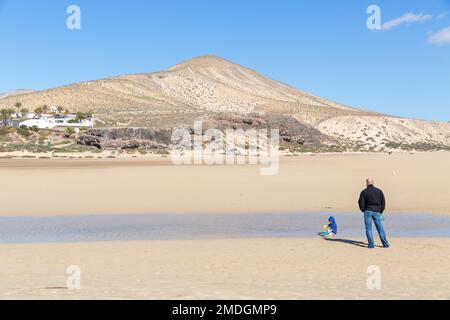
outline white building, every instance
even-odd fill
[[[32,127],[36,127],[40,129],[53,129],[57,127],[64,127],[85,128],[90,128],[94,127],[94,118],[90,119],[83,120],[80,122],[74,122],[76,115],[60,116],[54,116],[44,115],[38,118],[26,120],[19,123],[19,126],[25,126],[30,128]]]

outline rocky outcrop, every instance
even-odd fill
[[[316,146],[329,143],[334,143],[335,141],[315,128],[299,121],[292,116],[274,113],[268,113],[262,114],[252,113],[247,115],[237,114],[222,114],[211,117],[205,123],[204,128],[215,128],[220,130],[233,129],[241,129],[245,130],[252,129],[266,129],[270,130],[275,129],[279,130],[281,142]]]
[[[91,129],[77,138],[77,143],[81,145],[94,147],[100,149],[137,149],[142,147],[152,149],[164,149],[169,147],[171,136],[171,130],[167,130],[147,128],[112,128],[108,129]]]
[[[94,147],[99,149],[103,149],[102,139],[99,137],[92,135],[88,134],[84,134],[80,136],[79,136],[77,140],[77,143],[80,145]]]
[[[291,116],[279,114],[217,114],[205,117],[202,120],[203,133],[210,129],[215,129],[223,131],[230,129],[236,130],[240,129],[245,130],[256,129],[254,130],[266,129],[269,131],[273,129],[279,129],[281,143],[314,146],[318,146],[332,142],[330,138],[311,126],[303,123]],[[104,128],[102,129],[91,129],[78,137],[77,143],[81,145],[95,147],[99,149],[136,149],[140,148],[161,149],[166,149],[171,145],[172,130],[168,129],[144,128]],[[185,128],[194,134],[194,123],[186,124]]]

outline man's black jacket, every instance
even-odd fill
[[[386,205],[384,196],[383,192],[379,189],[373,186],[369,186],[364,190],[362,191],[360,196],[359,203],[360,210],[363,212],[367,211],[371,211],[380,213],[384,213]]]

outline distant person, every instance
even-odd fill
[[[368,240],[368,245],[371,249],[375,247],[372,231],[372,222],[374,222],[384,248],[389,248],[390,245],[386,237],[383,225],[384,218],[383,214],[386,206],[385,199],[384,195],[382,191],[374,186],[374,178],[370,178],[366,180],[367,188],[361,192],[359,200],[359,205],[360,209],[364,214],[366,233]]]

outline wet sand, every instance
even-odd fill
[[[142,159],[53,159],[49,160],[5,159],[0,160],[0,196],[7,200],[0,207],[0,216],[74,215],[101,214],[228,213],[327,212],[357,212],[357,199],[367,176],[373,176],[378,184],[386,193],[389,212],[450,214],[449,192],[450,188],[450,152],[441,153],[324,155],[291,157],[282,158],[278,176],[260,176],[260,166],[172,166],[169,159],[156,158],[152,160]]]
[[[325,213],[307,213],[231,214],[177,214],[122,215],[58,216],[38,217],[34,216],[22,217],[0,217],[0,244],[90,242],[125,241],[169,240],[206,240],[260,238],[306,238],[317,235],[321,231],[329,216]],[[385,217],[384,225],[390,237],[429,238],[450,237],[450,216],[425,214],[419,215],[390,214]],[[357,237],[364,234],[364,221],[362,213],[338,213],[334,215],[338,223],[339,237]]]
[[[361,247],[358,237],[346,242],[332,242],[316,238],[295,239],[246,239],[222,240],[118,242],[96,243],[18,245],[0,245],[0,272],[2,276],[0,283],[0,299],[23,299],[195,299],[446,299],[450,299],[450,270],[448,258],[450,254],[450,239],[406,238],[391,239],[392,248],[387,250],[379,248],[371,250]],[[81,268],[81,290],[65,290],[67,278],[66,268],[74,264]],[[379,266],[381,273],[381,290],[371,290],[367,288],[368,266]]]

